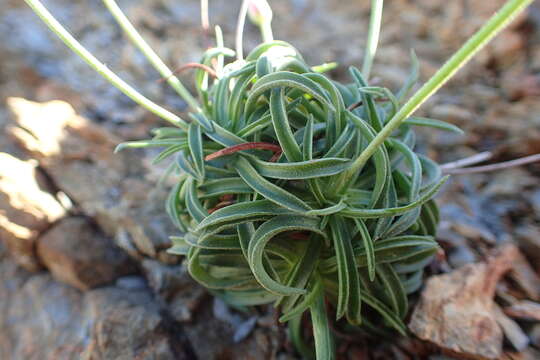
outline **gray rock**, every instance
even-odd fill
[[[106,287],[82,293],[73,287],[57,282],[48,274],[30,276],[27,272],[16,268],[11,261],[3,261],[0,265],[0,358],[7,360],[78,359],[113,359],[117,360],[148,359],[193,359],[193,355],[182,335],[181,328],[171,326],[168,320],[162,316],[159,307],[148,290],[128,290],[112,287]]]
[[[173,266],[163,264],[155,260],[147,259],[142,261],[142,267],[150,286],[157,295],[167,307],[170,314],[177,321],[184,322],[193,320],[193,313],[207,294],[207,291],[193,280],[184,266],[180,265]]]

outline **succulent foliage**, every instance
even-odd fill
[[[304,312],[310,311],[315,325],[324,327],[313,331],[328,334],[324,302],[337,319],[345,318],[350,324],[377,329],[383,324],[405,334],[403,319],[408,310],[407,296],[420,287],[424,268],[438,249],[434,236],[439,217],[437,206],[432,199],[445,180],[438,165],[428,158],[415,152],[414,126],[430,126],[452,131],[460,131],[450,124],[426,118],[409,118],[379,147],[372,158],[350,179],[342,179],[352,163],[398,110],[418,77],[418,65],[414,57],[409,79],[395,95],[387,88],[369,85],[356,68],[350,68],[351,83],[339,83],[314,70],[291,45],[282,41],[272,41],[258,46],[244,60],[229,63],[215,79],[202,69],[196,69],[195,80],[203,110],[192,115],[188,132],[172,127],[156,129],[152,140],[126,143],[120,147],[160,146],[165,148],[156,158],[156,163],[170,158],[179,175],[167,201],[167,212],[182,234],[174,237],[170,253],[186,256],[190,275],[229,303],[242,306],[273,303],[282,310],[281,320],[296,324]],[[217,56],[232,56],[233,51],[213,48],[207,51],[200,62],[209,67]]]
[[[303,314],[310,313],[317,359],[334,359],[331,322],[348,331],[364,330],[381,335],[386,327],[405,335],[404,318],[408,311],[408,296],[422,285],[424,270],[439,248],[434,238],[439,217],[438,208],[432,199],[445,181],[438,164],[415,151],[415,126],[425,126],[447,131],[460,132],[456,127],[438,120],[416,117],[410,115],[532,0],[510,0],[426,83],[411,98],[407,97],[418,80],[418,63],[413,53],[409,78],[397,92],[369,83],[369,73],[376,48],[382,11],[382,0],[373,0],[368,42],[362,72],[354,67],[349,68],[350,83],[337,82],[323,74],[333,65],[310,66],[293,46],[283,41],[274,41],[270,24],[272,13],[265,0],[244,0],[241,11],[236,52],[224,46],[220,29],[216,28],[217,46],[206,51],[198,64],[192,64],[197,98],[193,97],[137,32],[113,0],[102,0],[130,38],[191,109],[189,122],[150,101],[118,77],[73,38],[38,0],[25,0],[49,27],[76,53],[114,85],[139,104],[175,126],[154,129],[152,139],[121,144],[117,149],[155,147],[163,148],[154,162],[170,161],[169,173],[175,174],[176,183],[166,200],[166,210],[178,230],[168,252],[184,256],[191,275],[223,300],[238,307],[271,303],[280,309],[280,321],[289,323],[290,337],[304,356],[312,355],[302,333]],[[247,13],[261,30],[264,41],[244,58],[242,52],[242,26]],[[207,10],[208,2],[202,0],[202,8]]]

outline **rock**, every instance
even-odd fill
[[[213,307],[211,303],[207,302],[201,306],[194,316],[193,326],[184,326],[186,334],[192,345],[198,359],[238,359],[247,360],[270,359],[274,358],[279,346],[279,335],[271,329],[265,328],[255,328],[248,337],[237,343],[234,340],[235,334],[238,334],[238,329],[229,322],[216,319],[214,315]]]
[[[22,161],[8,154],[0,153],[0,204],[0,237],[5,243],[11,254],[18,264],[31,271],[38,271],[41,267],[35,253],[35,242],[40,233],[49,227],[56,221],[65,215],[64,209],[51,193],[46,191],[45,180],[39,172],[35,161]]]
[[[131,259],[108,238],[103,235],[98,229],[90,223],[88,219],[81,217],[71,217],[62,221],[44,234],[38,241],[37,252],[42,262],[51,272],[54,278],[82,290],[86,290],[110,283],[122,276],[133,273],[135,269]]]
[[[163,210],[163,203],[167,192],[145,179],[146,170],[140,159],[141,152],[127,151],[117,154],[113,153],[115,146],[122,141],[112,135],[108,130],[77,115],[70,105],[61,101],[38,103],[19,98],[10,98],[7,103],[13,115],[13,123],[8,129],[10,134],[28,153],[36,158],[58,188],[62,189],[80,208],[85,215],[92,217],[109,236],[116,236],[123,233],[129,235],[129,239],[136,250],[134,256],[141,255],[157,257],[159,251],[169,246],[168,235],[174,232],[174,228]],[[171,261],[178,261],[177,257]]]
[[[531,343],[538,348],[540,348],[540,323],[536,323],[532,328],[529,333],[529,336],[531,340]]]
[[[193,314],[204,298],[207,294],[206,290],[192,279],[184,265],[169,266],[151,259],[147,259],[142,262],[142,267],[150,286],[167,307],[170,314],[176,321],[184,322],[193,320]]]
[[[540,300],[540,278],[522,254],[520,253],[514,262],[511,270],[509,275],[515,282],[518,287],[524,291],[528,298],[538,301]]]
[[[504,308],[504,312],[508,315],[514,318],[533,321],[540,321],[540,304],[538,303],[526,300],[523,300],[519,302],[511,305],[511,306]]]
[[[536,75],[530,74],[520,74],[508,73],[506,72],[501,85],[504,90],[509,98],[514,101],[518,100],[524,97],[529,97],[540,96],[540,77]]]
[[[526,256],[530,259],[532,264],[540,264],[540,227],[532,223],[532,222],[523,224],[515,228],[515,237],[517,241],[525,256]],[[537,211],[540,213],[540,206]],[[540,196],[540,191],[538,193]]]
[[[466,123],[474,122],[474,115],[469,111],[462,106],[451,104],[439,104],[434,107],[431,111],[430,116],[434,118],[453,123],[458,125]]]
[[[182,334],[182,328],[170,326],[170,321],[162,317],[159,307],[148,290],[128,290],[112,287],[106,287],[89,291],[84,293],[69,286],[56,282],[49,274],[31,275],[16,268],[12,262],[5,261],[0,264],[0,358],[8,360],[75,359],[193,359],[193,354]]]
[[[478,359],[495,359],[502,355],[502,332],[496,321],[493,311],[493,297],[496,285],[500,277],[510,269],[518,254],[517,248],[512,245],[507,245],[500,248],[485,262],[467,265],[448,274],[433,276],[429,278],[422,293],[421,298],[412,315],[409,327],[413,333],[421,339],[431,342],[445,350],[458,355]]]
[[[493,308],[493,313],[497,322],[503,331],[506,338],[512,345],[517,351],[522,351],[528,346],[530,341],[528,337],[519,326],[515,321],[506,316],[499,306],[495,305]]]

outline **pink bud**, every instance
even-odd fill
[[[250,0],[248,8],[248,15],[250,19],[254,24],[259,26],[265,23],[271,22],[273,14],[271,8],[266,0]]]

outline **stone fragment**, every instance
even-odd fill
[[[523,300],[516,303],[504,309],[504,312],[511,317],[525,320],[534,321],[540,321],[540,304],[538,303],[527,300]]]
[[[42,262],[51,272],[54,278],[82,290],[86,290],[110,283],[120,277],[134,272],[135,268],[131,259],[108,238],[103,234],[84,217],[71,217],[62,221],[44,234],[38,241],[37,252]]]
[[[520,253],[514,262],[510,271],[509,275],[515,282],[518,287],[524,291],[528,298],[536,301],[540,301],[540,278],[524,256]]]
[[[496,285],[501,276],[511,268],[513,262],[519,253],[516,247],[512,245],[507,245],[497,249],[485,262],[467,265],[448,274],[434,276],[429,279],[423,292],[419,303],[413,313],[409,326],[412,332],[420,338],[435,344],[446,351],[465,357],[480,359],[495,359],[501,356],[503,335],[493,313],[493,297]]]
[[[193,320],[193,314],[201,302],[207,294],[206,290],[192,279],[184,265],[166,265],[154,260],[146,259],[142,263],[142,267],[150,286],[167,307],[170,314],[176,321],[184,322]]]
[[[500,308],[499,306],[495,305],[493,308],[493,313],[497,322],[503,331],[506,339],[511,343],[515,350],[520,351],[524,350],[528,346],[530,341],[528,337],[516,322],[508,317]]]

